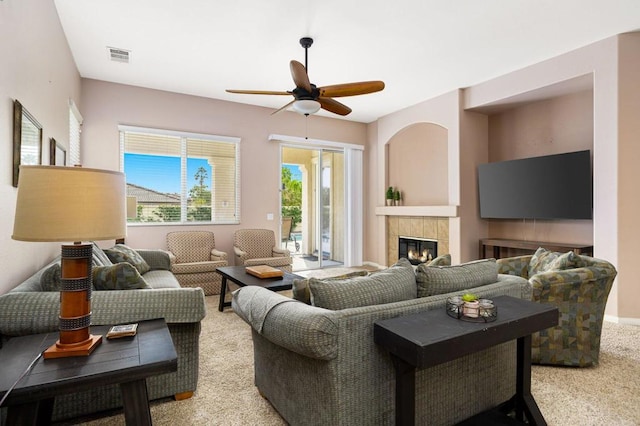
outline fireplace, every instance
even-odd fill
[[[399,236],[399,258],[405,258],[409,260],[411,264],[416,265],[429,261],[437,256],[437,240],[422,238],[402,236]]]

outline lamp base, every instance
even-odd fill
[[[59,339],[55,344],[50,347],[43,353],[43,357],[46,359],[67,357],[80,356],[87,356],[91,354],[96,347],[102,343],[102,336],[89,335],[89,339],[82,342],[66,344],[62,342],[61,344]]]

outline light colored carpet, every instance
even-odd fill
[[[208,296],[206,301],[208,312],[202,324],[199,385],[194,397],[181,401],[168,400],[152,403],[151,411],[154,425],[286,425],[267,401],[261,397],[253,384],[253,357],[250,328],[229,307],[222,313],[217,311],[218,296]],[[602,338],[600,366],[582,369],[539,366],[533,366],[532,381],[532,391],[545,418],[550,426],[579,425],[609,425],[623,426],[640,425],[640,327],[605,323]],[[122,413],[74,424],[99,425],[124,425],[124,419]]]

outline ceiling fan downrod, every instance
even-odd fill
[[[308,75],[308,49],[313,43],[313,39],[309,37],[304,37],[299,40],[299,41],[301,45],[305,50],[305,68]]]

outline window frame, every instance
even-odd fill
[[[124,172],[125,144],[125,136],[126,132],[133,133],[150,134],[154,135],[172,137],[177,137],[181,139],[181,178],[180,182],[181,194],[181,199],[180,203],[181,209],[181,217],[179,221],[161,222],[128,222],[127,226],[167,226],[204,225],[237,225],[241,223],[241,203],[240,192],[241,184],[240,179],[241,175],[240,166],[240,146],[241,138],[228,136],[188,132],[164,129],[143,127],[126,125],[118,125],[120,160],[120,171]],[[186,220],[186,212],[188,193],[186,171],[186,160],[189,158],[187,152],[187,139],[192,139],[216,142],[230,143],[235,145],[235,181],[234,194],[236,202],[235,215],[234,220],[190,221]]]

